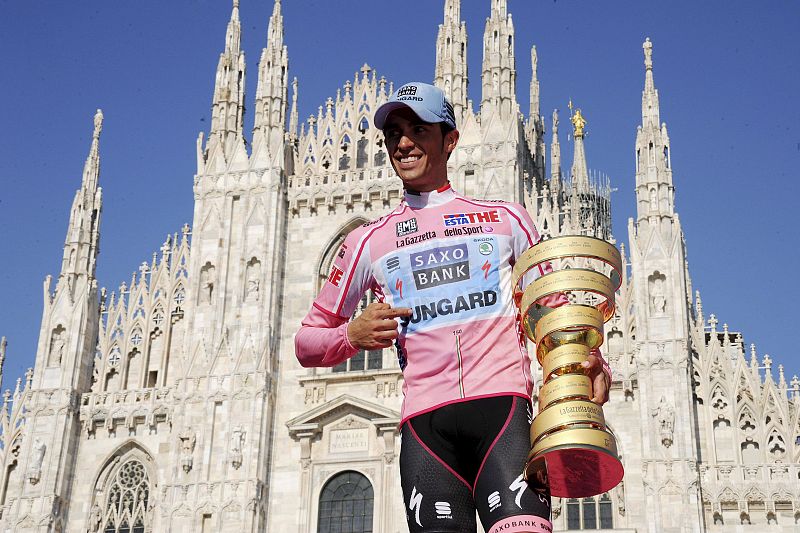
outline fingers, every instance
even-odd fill
[[[590,353],[586,360],[581,365],[587,372],[587,374],[595,372],[597,370],[602,370],[602,363],[599,357],[591,353]]]
[[[410,308],[404,307],[393,308],[389,307],[389,309],[383,310],[381,311],[382,318],[391,319],[409,316],[412,314],[412,310]]]
[[[584,369],[585,374],[591,378],[593,391],[591,401],[599,405],[606,403],[609,399],[610,383],[608,376],[603,370],[603,361],[601,356],[590,354],[585,361],[581,364]]]
[[[392,319],[412,315],[412,309],[405,307],[399,307],[393,308],[389,303],[375,302],[365,308],[363,314],[364,314],[373,319]]]
[[[352,346],[361,349],[374,349],[391,347],[399,335],[397,318],[410,315],[412,310],[408,308],[392,308],[389,303],[375,302],[366,307],[362,313],[352,320],[348,327],[347,336]]]
[[[593,377],[592,382],[593,396],[591,401],[601,406],[609,400],[609,389],[610,389],[607,375],[602,371]]]

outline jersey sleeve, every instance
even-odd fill
[[[329,313],[314,305],[301,323],[301,327],[295,337],[295,351],[298,361],[305,367],[327,367],[334,366],[354,355],[358,350],[350,344],[347,335],[348,320]]]
[[[327,312],[346,319],[350,318],[357,307],[363,295],[373,282],[369,255],[368,240],[369,235],[359,229],[349,234],[335,256],[326,280],[314,302],[315,306]]]
[[[361,298],[372,282],[370,267],[369,253],[363,233],[356,230],[348,235],[334,259],[329,274],[313,304],[311,309],[301,323],[301,327],[295,337],[295,354],[302,366],[311,367],[333,366],[354,355],[359,350],[351,345],[347,337],[347,325]]]

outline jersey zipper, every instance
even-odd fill
[[[460,337],[460,333],[456,333],[456,351],[458,362],[458,380],[460,396],[463,399],[465,396],[463,382],[463,364],[461,350]]]

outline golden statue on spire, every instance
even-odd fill
[[[584,130],[587,122],[583,116],[581,110],[578,108],[573,111],[573,104],[570,98],[569,104],[569,108],[571,113],[570,119],[573,125],[574,130],[573,135],[576,138],[582,138],[584,135]]]

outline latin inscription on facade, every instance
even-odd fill
[[[330,434],[330,441],[329,452],[333,454],[336,453],[343,453],[364,452],[368,451],[368,428],[354,428],[352,429],[333,430]]]

